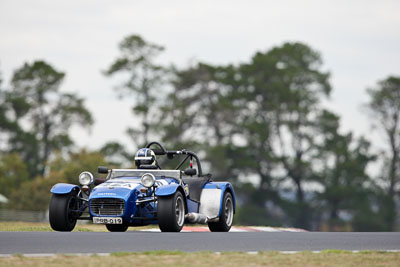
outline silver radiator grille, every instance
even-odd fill
[[[123,199],[107,198],[95,198],[97,199],[92,199],[90,202],[90,207],[92,212],[98,215],[122,215],[124,212],[125,207],[125,203]]]

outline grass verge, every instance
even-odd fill
[[[6,258],[0,258],[0,266],[107,266],[202,266],[295,266],[346,266],[400,266],[400,253],[394,252],[386,252],[388,253],[370,251],[367,253],[342,253],[342,251],[323,251],[317,254],[309,252],[302,252],[294,254],[283,254],[279,252],[261,252],[257,254],[249,254],[241,252],[227,252],[219,254],[211,252],[207,252],[185,253],[177,251],[150,251],[148,252],[135,253],[125,252],[113,253],[109,256],[81,256],[59,255],[52,257],[24,257],[20,255]]]

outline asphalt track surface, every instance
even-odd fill
[[[157,250],[176,250],[188,252],[195,251],[213,251],[217,252],[228,251],[306,251],[317,251],[329,249],[352,250],[400,250],[400,232],[388,233],[372,233],[304,232],[300,233],[280,232],[213,233],[196,233],[192,232],[170,233],[129,231],[124,233],[94,232],[73,232],[69,233],[55,232],[0,232],[0,254],[11,254],[66,253],[107,253],[124,251],[135,252]]]

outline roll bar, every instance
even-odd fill
[[[158,146],[161,149],[152,149],[156,155],[166,155],[169,157],[168,158],[172,159],[173,155],[188,155],[180,163],[177,167],[176,169],[179,169],[188,158],[191,157],[195,158],[197,164],[198,170],[198,176],[202,177],[203,176],[202,169],[200,161],[198,157],[194,152],[186,150],[187,149],[179,150],[166,150],[164,146],[158,142],[154,141],[149,143],[146,146],[146,148],[149,148],[154,145]]]

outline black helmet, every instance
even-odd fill
[[[155,154],[151,149],[147,148],[142,148],[136,153],[135,158],[135,164],[137,168],[140,168],[140,166],[145,165],[156,165],[156,158]]]

